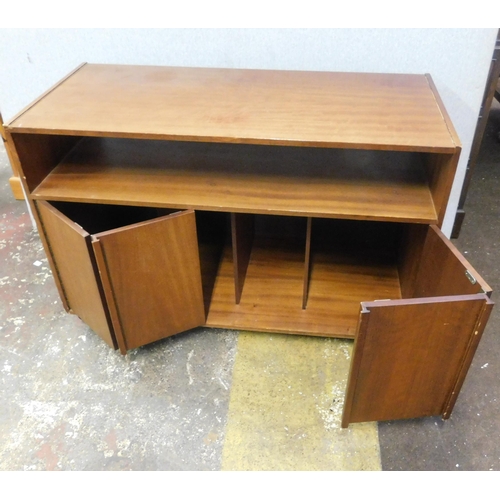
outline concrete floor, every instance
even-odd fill
[[[355,425],[344,431],[338,426],[352,343],[348,341],[202,329],[191,331],[130,352],[125,357],[111,350],[76,317],[64,313],[37,235],[33,230],[24,203],[14,201],[7,184],[10,171],[4,151],[0,149],[0,301],[0,470],[423,470],[500,470],[500,344],[496,333],[500,325],[500,308],[494,310],[451,419],[445,422],[438,418]],[[500,113],[494,109],[466,206],[467,217],[459,240],[454,242],[495,290],[500,289],[500,180],[500,144],[495,136],[500,127]]]

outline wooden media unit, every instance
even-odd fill
[[[198,326],[205,326],[356,339],[342,423],[438,415],[449,418],[492,307],[491,289],[439,229],[443,220],[461,148],[459,140],[429,75],[395,75],[289,71],[143,67],[83,64],[10,121],[2,130],[10,157],[24,184],[65,309],[80,316],[105,342],[123,352]]]

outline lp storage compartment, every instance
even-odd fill
[[[79,315],[110,345],[125,351],[200,325],[356,339],[342,423],[438,415],[449,417],[492,307],[491,290],[440,231],[461,150],[460,142],[430,76],[121,66],[84,64],[18,115],[4,128],[6,147],[28,195],[65,308]]]

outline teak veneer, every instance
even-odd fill
[[[6,124],[3,133],[14,170],[21,175],[66,310],[78,314],[106,343],[122,352],[201,325],[356,339],[342,423],[436,415],[450,415],[492,307],[491,289],[440,231],[460,152],[459,140],[430,76],[287,71],[143,67],[83,64]]]
[[[102,138],[85,138],[61,161],[33,191],[33,198],[64,201],[90,201],[97,203],[114,203],[237,212],[380,220],[437,223],[437,216],[425,172],[423,159],[410,153],[297,147],[293,148],[248,145],[214,144]]]

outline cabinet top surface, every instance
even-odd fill
[[[403,150],[453,153],[460,144],[429,78],[423,75],[351,73],[164,67],[85,64],[67,77],[13,119],[7,127],[13,132],[86,135],[217,142]]]

